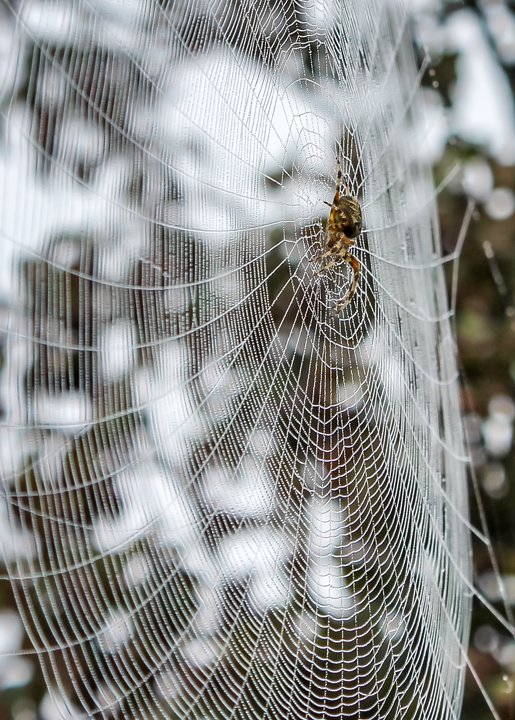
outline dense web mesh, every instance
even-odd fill
[[[381,0],[139,1],[1,2],[1,215],[0,313],[2,318],[0,535],[4,576],[10,583],[33,651],[64,717],[141,718],[438,719],[459,717],[470,605],[465,468],[453,344],[443,275],[431,175],[418,156],[425,132],[417,95],[420,80],[410,40],[406,4]],[[337,157],[363,210],[363,230],[352,252],[362,268],[355,296],[343,311],[334,312],[354,274],[346,262],[321,273],[319,257],[326,247],[325,226],[336,185]]]

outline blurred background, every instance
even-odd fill
[[[514,414],[515,340],[514,280],[515,276],[515,199],[514,146],[515,19],[512,2],[474,2],[422,3],[417,20],[417,37],[434,60],[423,82],[436,114],[433,163],[436,185],[445,180],[457,160],[462,168],[440,193],[438,202],[444,253],[453,254],[471,200],[475,205],[460,256],[455,297],[455,325],[462,376],[462,400],[473,467],[470,491],[473,523],[478,527],[482,524],[474,487],[477,483],[494,549],[511,608],[515,602],[515,457],[512,439]],[[475,602],[470,655],[502,718],[514,718],[515,647],[506,632],[495,625],[489,612]],[[502,606],[499,589],[485,546],[475,543],[475,580],[488,599],[498,607]],[[479,698],[477,683],[468,673],[463,719],[491,717]],[[453,269],[448,267],[448,286],[452,299]]]
[[[515,605],[515,458],[512,439],[515,414],[515,192],[515,14],[513,3],[500,0],[449,2],[442,0],[416,0],[411,17],[413,42],[421,63],[429,59],[422,81],[427,124],[423,152],[434,168],[444,255],[450,257],[446,265],[449,299],[453,309],[462,380],[461,399],[473,464],[470,482],[472,518],[478,528],[486,521],[509,605]],[[0,3],[0,68],[6,69],[0,78],[1,148],[16,148],[17,137],[6,136],[4,120],[13,97],[33,108],[33,125],[26,131],[44,151],[38,155],[39,173],[49,172],[45,164],[59,152],[60,162],[86,185],[103,157],[103,149],[94,129],[82,135],[80,153],[63,134],[58,149],[53,146],[61,118],[58,84],[37,82],[36,65],[43,62],[39,43],[50,43],[55,61],[64,63],[70,46],[66,27],[60,27],[56,3],[34,4],[25,17],[40,34],[14,63],[12,58],[13,8],[20,10],[25,3]],[[52,720],[61,714],[49,698],[40,667],[34,658],[23,653],[30,645],[16,616],[17,597],[0,583],[0,652],[0,709],[0,720]],[[474,606],[470,659],[503,720],[515,717],[515,643],[478,602]],[[142,85],[131,98],[124,96],[127,69],[121,64],[113,67],[108,53],[96,48],[95,68],[103,68],[112,84],[98,100],[98,113],[118,117],[121,127],[132,133],[127,105],[140,103],[144,107],[149,88]],[[67,265],[79,273],[92,272],[96,259],[75,238],[73,227],[69,238],[52,250],[53,269]],[[491,558],[482,542],[475,547],[475,581],[488,600],[502,612],[502,599]],[[133,37],[124,24],[138,3],[129,2],[123,9],[115,2],[104,4],[111,31],[140,49],[149,37]],[[462,720],[487,720],[493,716],[480,697],[476,680],[468,673]],[[48,282],[48,269],[27,260],[24,271],[27,288]],[[86,70],[93,50],[87,44],[76,51],[77,62],[83,63],[82,88],[90,93],[95,77]],[[0,270],[0,298],[7,298],[12,280],[7,254],[11,251],[6,243],[3,266]],[[11,558],[27,538],[7,535],[0,537],[4,557]],[[121,382],[113,381],[113,408],[131,405]],[[162,332],[173,321],[163,308],[146,306],[135,302],[142,312],[164,313]],[[70,314],[81,287],[71,279],[68,286]],[[5,460],[13,451],[10,438],[4,438],[0,450]],[[0,345],[0,378],[9,383],[3,352]],[[150,268],[141,266],[131,269],[136,284]],[[114,379],[124,359],[114,357],[109,368]],[[142,194],[136,174],[127,194]],[[195,248],[192,243],[185,265],[194,264]],[[29,389],[34,381],[29,371],[21,380]],[[28,473],[25,487],[28,493],[36,486]],[[83,359],[78,358],[73,370],[80,377]],[[186,39],[189,27],[177,23]],[[139,132],[144,133],[146,119],[143,113]],[[117,299],[110,296],[104,303],[116,305]],[[46,408],[46,418],[52,418],[53,408]],[[15,74],[17,85],[13,96],[12,83]],[[52,231],[52,218],[44,220]],[[4,200],[10,188],[3,186]],[[196,22],[204,22],[200,11]],[[138,161],[146,162],[144,151]],[[73,458],[68,461],[73,475]]]

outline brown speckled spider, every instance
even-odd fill
[[[347,184],[342,182],[342,174],[340,162],[338,159],[338,169],[335,195],[332,204],[325,202],[331,209],[324,233],[324,247],[321,253],[313,259],[322,265],[316,275],[324,274],[342,262],[346,262],[351,267],[353,274],[349,288],[344,297],[337,301],[334,306],[334,312],[341,312],[352,300],[356,291],[360,275],[360,264],[356,257],[349,252],[349,248],[353,246],[362,229],[362,218],[361,207],[357,199],[350,194]]]

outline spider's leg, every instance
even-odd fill
[[[342,233],[336,233],[329,248],[326,244],[326,249],[308,261],[315,261],[319,262],[330,258],[329,262],[325,262],[320,270],[316,272],[316,276],[322,274],[326,271],[335,267],[341,262],[346,261],[346,256],[349,255],[347,248],[351,245],[355,244],[355,241],[348,238]]]
[[[323,253],[314,256],[308,259],[308,262],[314,262],[318,263],[319,262],[324,258],[324,254]],[[314,275],[318,275],[323,272],[324,268],[322,268],[314,273],[316,274]]]
[[[356,257],[347,251],[343,257],[344,261],[350,266],[353,271],[353,276],[351,280],[350,286],[347,292],[343,298],[335,303],[334,308],[334,312],[341,312],[352,300],[355,294],[360,276],[360,264]]]
[[[339,159],[337,159],[338,168],[337,177],[337,194],[340,195],[351,196],[350,187],[350,177],[348,173],[342,174],[341,163]]]
[[[337,182],[336,187],[336,192],[339,196],[342,192],[342,172],[340,160],[338,160]]]
[[[334,262],[334,253],[330,250],[328,250],[314,257],[309,259],[310,262],[322,262],[328,258],[332,258],[330,262],[323,263],[322,267],[314,273],[317,276],[322,275],[328,270],[335,266],[337,262]]]
[[[321,262],[321,266],[314,274],[315,278],[319,276],[324,275],[329,271],[336,267],[338,263],[343,259],[340,255],[337,260],[335,254],[333,250],[328,250],[315,257],[310,259],[310,261],[314,261]]]
[[[345,196],[351,196],[352,194],[350,190],[350,176],[346,173],[344,177],[343,188]]]
[[[339,262],[344,259],[344,254],[341,250],[334,247],[330,247],[332,248],[327,249],[317,256],[315,258],[319,261],[325,260],[327,258],[332,258],[334,262],[331,264],[334,266]],[[337,256],[338,260],[334,260]]]

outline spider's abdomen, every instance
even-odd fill
[[[356,237],[360,234],[362,227],[362,219],[361,208],[356,198],[346,196],[342,196],[334,207],[334,212],[331,213],[332,217],[331,230],[336,233],[343,233],[347,238],[352,239]]]

